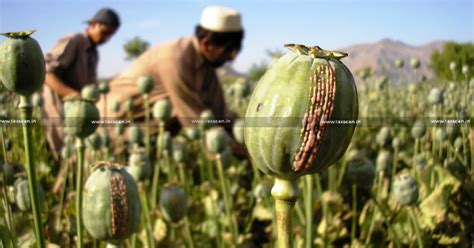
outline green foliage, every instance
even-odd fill
[[[267,68],[267,64],[263,63],[259,64],[253,64],[249,71],[248,76],[249,74],[249,79],[253,82],[258,82],[265,72],[266,72]]]
[[[365,67],[357,71],[356,74],[364,80],[365,80],[370,77],[374,74],[374,69],[372,67],[368,66],[369,67]]]
[[[127,55],[127,60],[132,60],[136,58],[149,48],[150,44],[149,43],[138,36],[137,36],[132,39],[126,42],[123,46],[124,49]]]
[[[462,66],[467,65],[470,69],[468,73],[468,77],[471,78],[474,76],[474,43],[468,43],[446,42],[443,47],[443,51],[436,51],[431,55],[431,59],[430,66],[433,71],[438,79],[445,79],[449,80],[464,79],[464,76],[462,76]],[[455,69],[456,79],[453,73],[450,69],[450,62],[454,62],[459,66]]]

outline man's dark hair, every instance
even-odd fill
[[[118,14],[113,9],[107,8],[102,8],[96,13],[92,19],[87,21],[87,23],[91,24],[93,20],[94,21],[108,25],[119,28],[120,24],[120,19]]]
[[[208,30],[199,25],[197,25],[195,31],[195,35],[199,41],[200,41],[206,37],[209,37],[209,40],[212,45],[219,46],[224,46],[235,47],[240,49],[242,40],[243,40],[244,36],[244,31],[230,32],[216,32]]]

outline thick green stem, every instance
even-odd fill
[[[355,236],[356,232],[357,214],[357,185],[353,184],[352,187],[352,212],[353,212],[351,228],[351,239],[352,245],[355,245]]]
[[[194,248],[194,244],[191,233],[190,228],[188,217],[185,217],[184,222],[186,234],[186,238],[188,241],[188,247],[190,248]]]
[[[303,213],[303,208],[300,203],[295,203],[295,207],[296,216],[301,225],[305,226],[306,225],[306,221],[304,211]],[[306,194],[303,190],[303,195],[307,195]]]
[[[372,198],[373,202],[375,205],[380,211],[383,217],[383,219],[386,223],[390,232],[392,233],[394,243],[397,248],[402,247],[400,243],[399,244],[399,240],[401,240],[397,235],[397,234],[393,228],[386,213],[385,213],[384,209],[378,202],[372,194]]]
[[[184,169],[184,165],[185,166],[183,162],[180,162],[178,165],[179,172],[180,176],[180,180],[186,192],[187,191],[189,190],[188,188],[188,184],[186,178],[186,174]]]
[[[172,164],[171,166],[170,152],[168,149],[164,149],[163,152],[163,159],[168,172],[167,177],[168,175],[168,182],[173,183],[177,183],[178,181],[178,176],[173,169]]]
[[[277,248],[288,248],[293,247],[292,220],[293,209],[296,202],[299,194],[299,190],[297,185],[296,180],[292,181],[276,178],[275,179],[275,183],[272,188],[271,193],[275,201],[275,208],[277,228]]]
[[[216,159],[217,166],[218,171],[219,179],[221,186],[223,195],[226,214],[230,225],[232,236],[233,246],[236,246],[237,244],[238,235],[237,224],[235,219],[235,215],[233,215],[232,208],[232,202],[230,197],[227,183],[225,178],[220,154],[217,154]]]
[[[34,222],[34,227],[36,239],[37,247],[41,248],[45,247],[45,242],[43,234],[43,228],[41,218],[41,212],[39,203],[39,199],[37,189],[37,184],[35,166],[35,161],[33,157],[34,153],[32,143],[32,134],[31,129],[27,123],[31,120],[32,114],[31,97],[20,96],[20,109],[23,122],[22,121],[24,143],[26,156],[26,167],[28,178],[28,183],[31,201],[31,205],[33,214]]]
[[[419,225],[415,215],[414,209],[413,207],[409,207],[410,216],[414,227],[417,240],[419,248],[423,248],[424,246],[423,242]]]
[[[132,248],[136,248],[136,245],[137,235],[138,234],[134,233],[131,238],[130,247]]]
[[[312,247],[313,239],[313,231],[314,233],[313,226],[313,176],[312,174],[304,176],[306,185],[307,193],[305,200],[306,223],[306,233],[305,240],[306,248],[310,248]]]
[[[61,224],[62,218],[62,214],[64,205],[64,201],[66,190],[66,184],[68,180],[68,179],[71,180],[68,178],[69,168],[69,162],[67,159],[66,162],[65,166],[66,166],[64,175],[65,179],[61,186],[60,196],[59,215],[58,223]]]
[[[334,167],[329,167],[328,170],[328,178],[329,176],[328,183],[328,187],[331,192],[336,192],[336,176],[336,172]]]
[[[160,162],[162,151],[162,140],[164,132],[164,123],[160,121],[159,124],[159,131],[157,139],[157,155],[156,153],[157,158],[155,164],[155,165],[152,182],[152,188],[151,193],[152,191],[151,202],[151,208],[153,209],[156,207],[157,199],[158,182],[160,170]]]
[[[145,145],[146,151],[148,156],[150,156],[150,114],[149,100],[149,96],[148,94],[144,94],[143,96],[144,100],[145,118],[145,125],[146,123],[145,132]]]
[[[395,177],[397,167],[398,163],[398,148],[395,148],[394,151],[393,161],[391,174],[390,175],[390,179],[391,177],[390,183],[392,183]],[[415,162],[412,163],[413,167],[415,167]],[[414,157],[415,159],[416,161],[416,157]]]
[[[82,216],[83,208],[82,210],[83,187],[83,171],[84,163],[85,147],[83,138],[77,138],[76,145],[78,163],[77,164],[77,170],[76,193],[76,208],[77,242],[77,247],[83,247],[83,224]]]
[[[378,175],[377,173],[376,181],[374,182],[373,189],[371,190],[375,191],[375,195],[372,194],[374,202],[375,201],[377,201],[381,191],[383,188],[383,182],[384,178],[383,171],[381,171]],[[376,212],[374,207],[373,210],[371,221],[369,228],[368,235],[365,244],[366,246],[369,245],[372,237],[373,230],[375,226],[375,222]]]
[[[474,171],[474,129],[472,128],[470,128],[470,139],[469,137],[470,143],[470,155],[471,171]],[[467,165],[467,160],[466,163]]]
[[[338,176],[337,183],[336,187],[339,188],[341,186],[344,176],[345,172],[347,168],[347,164],[348,164],[346,159],[345,158],[342,162],[342,165],[339,171]]]
[[[174,246],[173,245],[176,241],[176,232],[175,228],[176,229],[174,225],[172,224],[171,223],[169,231],[170,233],[170,242],[172,245],[170,246]]]
[[[468,140],[470,140],[466,136],[465,128],[462,126],[460,127],[462,139],[463,156],[463,160],[465,165],[468,165],[468,152],[467,145],[465,141]],[[471,171],[474,170],[473,164],[472,161],[472,150],[471,151]],[[472,144],[471,147],[472,148]]]
[[[152,248],[154,248],[154,243],[152,231],[152,226],[150,221],[149,204],[147,200],[146,192],[145,192],[143,187],[140,183],[139,188],[139,194],[141,202],[142,208],[143,206],[142,220],[144,220],[145,224],[146,237],[147,247]]]

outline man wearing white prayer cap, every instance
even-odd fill
[[[109,92],[107,96],[107,101],[121,103],[118,111],[113,109],[114,104],[107,104],[108,109],[104,112],[104,100],[100,100],[97,104],[103,118],[123,118],[127,116],[124,103],[131,99],[133,103],[133,111],[132,116],[135,122],[143,122],[144,118],[143,99],[137,85],[138,78],[142,76],[149,76],[154,80],[155,84],[149,95],[150,105],[163,98],[168,98],[173,108],[172,117],[164,126],[174,134],[184,127],[195,127],[203,110],[211,110],[215,118],[214,122],[225,127],[228,132],[232,137],[232,130],[233,121],[237,116],[228,109],[224,99],[223,91],[216,74],[216,68],[221,66],[228,61],[234,60],[240,50],[244,34],[240,13],[233,9],[221,6],[207,6],[202,12],[199,24],[197,25],[193,36],[185,37],[166,43],[157,45],[144,52],[124,71],[109,83]],[[151,127],[157,127],[156,122]]]

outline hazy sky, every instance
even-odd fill
[[[217,4],[231,7],[241,11],[246,34],[243,49],[234,63],[234,68],[240,71],[245,71],[254,63],[259,63],[267,58],[266,50],[281,48],[284,43],[300,43],[310,45],[318,45],[327,49],[335,49],[355,44],[375,42],[384,38],[389,38],[413,45],[420,45],[436,40],[454,40],[460,42],[474,42],[474,0],[452,0],[448,1],[432,0],[397,0],[375,0],[289,1],[261,0],[221,1],[176,1],[168,0],[164,1],[152,0],[143,1],[121,0],[117,1],[67,0],[46,1],[0,0],[0,32],[15,31],[26,29],[36,29],[34,36],[40,43],[44,52],[48,51],[60,37],[66,34],[83,30],[86,26],[83,21],[91,18],[98,9],[107,6],[116,9],[120,15],[123,24],[117,33],[110,42],[99,48],[100,54],[99,76],[110,76],[122,70],[128,64],[122,45],[135,36],[140,36],[153,45],[165,41],[192,34],[204,6]]]

